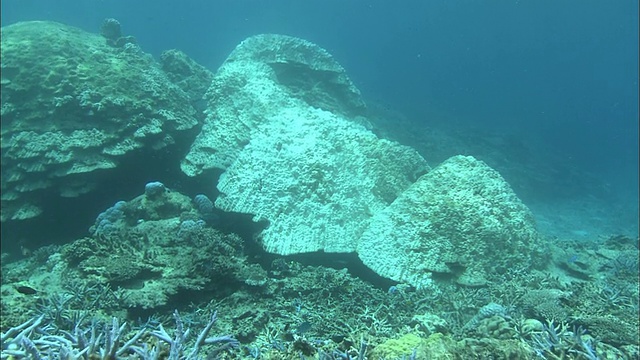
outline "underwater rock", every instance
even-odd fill
[[[173,144],[176,136],[198,124],[189,96],[171,82],[150,55],[144,53],[135,45],[129,43],[120,48],[109,46],[104,37],[54,22],[32,21],[2,27],[2,80],[1,84],[2,122],[1,140],[3,173],[2,190],[2,221],[26,219],[40,215],[44,197],[57,193],[65,197],[75,197],[93,190],[101,180],[92,173],[116,168],[121,158],[142,148],[152,152]]]
[[[543,256],[536,248],[537,234],[533,217],[530,211],[518,198],[499,174],[482,162],[468,156],[456,156],[447,160],[419,179],[386,209],[374,215],[371,224],[360,240],[357,252],[363,263],[380,275],[418,287],[429,286],[435,276],[446,279],[464,277],[466,284],[482,284],[495,275],[503,274],[510,269],[526,269],[535,264]]]

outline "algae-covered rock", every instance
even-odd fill
[[[194,176],[207,169],[226,169],[255,134],[259,125],[276,116],[283,108],[309,106],[352,117],[364,114],[365,107],[358,90],[347,76],[345,71],[331,56],[327,51],[308,41],[283,35],[267,34],[250,37],[237,46],[217,72],[206,95],[209,102],[207,109],[208,115],[201,131],[181,165],[182,169],[187,175]]]
[[[503,274],[510,269],[531,267],[540,256],[536,250],[537,235],[532,214],[516,196],[509,186],[496,171],[470,156],[456,156],[447,160],[419,179],[386,209],[374,215],[370,226],[361,238],[357,251],[364,263],[378,274],[419,287],[431,284],[434,274],[442,278],[463,278],[466,284],[482,284],[495,275]]]
[[[2,220],[17,220],[38,216],[41,211],[40,205],[44,196],[54,192],[66,197],[74,197],[93,190],[98,181],[92,173],[116,168],[121,157],[140,149],[155,151],[174,143],[176,135],[197,125],[195,112],[186,93],[171,82],[150,55],[143,53],[137,45],[128,43],[121,47],[109,46],[104,37],[54,22],[34,21],[19,23],[3,27],[1,52],[2,64],[1,98],[2,102]]]

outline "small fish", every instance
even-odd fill
[[[299,335],[301,335],[303,334],[312,328],[312,324],[310,322],[306,321],[304,321],[298,326],[296,330]]]
[[[38,291],[33,288],[28,286],[20,285],[22,286],[17,286],[16,289],[19,293],[27,295],[32,295],[38,293],[36,292]]]

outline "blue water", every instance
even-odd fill
[[[591,201],[595,190],[576,183],[576,188],[585,189],[579,198],[565,199],[566,215],[590,208],[589,213],[564,229],[577,235],[591,232],[582,227],[600,212],[605,224],[614,208],[627,217],[631,231],[637,234],[638,164],[638,1],[569,1],[547,0],[485,2],[479,1],[308,1],[116,0],[3,0],[2,5],[2,25],[28,20],[54,20],[97,33],[104,18],[113,17],[119,20],[125,33],[136,37],[143,50],[158,56],[165,49],[177,48],[214,71],[238,43],[248,36],[260,33],[282,33],[307,39],[325,48],[337,58],[366,97],[403,113],[414,122],[435,122],[445,118],[451,127],[512,134],[528,144],[530,149],[552,154],[569,168],[595,177],[610,196],[603,202]],[[561,211],[559,204],[535,203],[535,197],[530,204],[544,224],[552,210]],[[556,174],[558,183],[564,180],[561,172]]]

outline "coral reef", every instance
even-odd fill
[[[27,327],[42,316],[41,323],[74,334],[74,326],[80,321],[80,329],[87,330],[92,318],[100,319],[98,329],[111,328],[112,317],[127,318],[128,328],[122,331],[121,346],[144,328],[148,333],[142,337],[147,345],[137,343],[135,352],[151,353],[155,346],[169,352],[169,340],[185,339],[185,354],[192,350],[196,339],[183,337],[187,328],[204,329],[217,308],[226,315],[215,322],[217,331],[232,335],[240,344],[235,348],[223,346],[223,358],[299,359],[304,358],[336,359],[461,358],[549,358],[582,359],[634,358],[638,353],[637,328],[637,302],[624,305],[587,304],[581,308],[571,304],[598,296],[589,281],[567,275],[562,282],[545,272],[511,273],[510,280],[502,283],[488,283],[484,288],[469,288],[454,284],[436,291],[398,284],[386,291],[349,274],[346,269],[336,270],[320,266],[313,267],[279,258],[263,268],[259,265],[242,262],[242,256],[235,256],[243,265],[233,271],[237,274],[235,285],[219,267],[210,277],[225,277],[194,292],[178,291],[193,302],[185,303],[176,298],[170,299],[170,304],[179,306],[183,331],[178,330],[175,314],[168,313],[163,305],[144,312],[128,308],[128,285],[115,282],[108,286],[74,270],[64,246],[17,263],[3,264],[2,293],[3,331],[29,321]],[[552,297],[568,308],[565,321],[544,318],[544,313],[533,313],[527,308],[533,291],[547,289],[567,290],[572,292],[566,297]],[[18,284],[36,288],[41,299],[17,291]],[[3,355],[25,350],[19,345],[3,348]],[[119,252],[110,262],[126,262],[127,252]],[[84,249],[87,241],[95,241],[88,238],[73,242],[75,249]],[[168,277],[156,280],[170,285],[173,280]],[[205,348],[205,352],[216,353],[220,347]],[[200,269],[191,269],[190,277],[198,276]],[[13,308],[23,309],[20,314],[11,314]],[[604,250],[613,248],[602,243],[598,246]],[[637,279],[627,285],[637,287]],[[67,287],[59,286],[63,279]],[[193,246],[187,241],[182,246]],[[176,236],[166,233],[165,238]]]
[[[191,199],[168,189],[159,182],[146,185],[145,194],[127,202],[119,202],[120,218],[110,225],[118,231],[107,233],[98,231],[100,224],[94,229],[94,238],[76,241],[61,251],[64,257],[76,264],[82,274],[98,282],[121,288],[127,307],[153,308],[167,304],[169,298],[187,290],[214,291],[216,282],[223,282],[228,286],[233,282],[243,282],[237,276],[242,273],[243,264],[241,240],[233,235],[226,235],[205,226],[192,204]]]
[[[105,173],[117,167],[122,157],[142,148],[153,152],[174,144],[177,135],[198,125],[196,113],[184,91],[172,83],[150,56],[132,43],[116,48],[105,44],[105,38],[54,22],[34,21],[14,24],[2,28],[2,131],[1,135],[3,172],[2,191],[2,221],[32,218],[41,214],[43,199],[54,194],[65,197],[76,197],[91,191],[100,184],[100,177],[94,176],[96,172]],[[111,20],[103,30],[109,36],[118,36]]]
[[[253,215],[253,221],[269,224],[259,235],[260,244],[269,252],[285,255],[319,251],[338,253],[357,252],[365,264],[380,275],[415,286],[431,286],[432,277],[470,287],[479,287],[511,268],[527,268],[543,265],[542,249],[536,244],[537,236],[532,215],[497,172],[471,157],[453,156],[432,172],[424,159],[412,149],[378,137],[364,125],[369,121],[357,111],[362,103],[359,93],[346,76],[343,69],[322,49],[303,40],[280,36],[256,36],[246,40],[235,49],[218,71],[208,91],[208,118],[182,164],[182,170],[189,175],[195,175],[208,168],[224,169],[216,185],[220,193],[214,204],[219,210]],[[303,85],[312,78],[322,86]],[[502,253],[493,253],[493,246],[500,246]],[[328,97],[334,98],[334,102],[323,101]],[[348,104],[354,111],[344,110]]]
[[[86,237],[62,246],[56,254],[50,255],[49,262],[55,257],[56,265],[55,276],[59,277],[56,291],[65,292],[64,283],[76,282],[87,283],[117,290],[118,306],[123,306],[133,311],[137,309],[149,309],[167,305],[170,299],[177,299],[190,292],[197,291],[202,294],[215,291],[217,286],[239,286],[251,277],[244,268],[250,268],[242,254],[242,242],[236,235],[222,233],[204,225],[190,198],[168,189],[159,182],[146,185],[145,194],[126,202],[121,201],[98,216],[95,225],[90,228],[91,237]],[[42,287],[41,279],[32,279],[35,287]]]
[[[206,120],[181,169],[190,176],[215,168],[224,172],[217,185],[222,194],[214,202],[202,193],[191,198],[158,181],[148,182],[135,198],[117,202],[97,215],[86,236],[23,252],[19,260],[2,254],[0,358],[193,359],[203,357],[225,359],[361,359],[633,359],[639,357],[638,322],[638,240],[620,236],[579,240],[552,238],[537,234],[530,213],[496,171],[471,156],[454,156],[431,170],[417,151],[372,133],[361,96],[342,68],[326,51],[306,41],[279,35],[262,35],[249,38],[236,48],[214,77],[177,50],[162,54],[163,71],[134,45],[123,40],[118,21],[107,18],[100,37],[55,23],[33,22],[2,28],[3,219],[20,219],[38,214],[38,193],[55,191],[72,196],[97,185],[100,177],[83,177],[118,165],[118,156],[165,147],[189,129],[198,130],[195,106],[208,86]],[[254,235],[249,217],[220,210],[252,214],[255,220],[268,220],[268,227]],[[126,87],[132,98],[116,100]],[[180,191],[197,193],[204,190],[181,187]],[[46,70],[41,64],[43,57],[52,63]],[[221,231],[233,228],[244,235]]]

